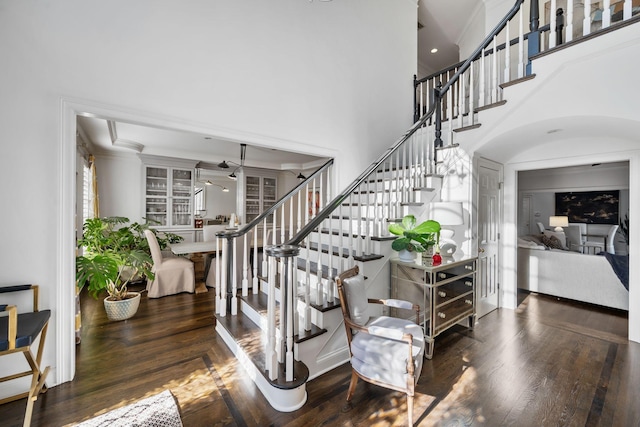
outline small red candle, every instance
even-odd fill
[[[441,264],[442,260],[442,258],[440,254],[439,253],[435,253],[432,257],[433,265],[437,265]]]

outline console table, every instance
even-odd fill
[[[467,319],[469,328],[473,328],[476,315],[476,256],[457,260],[450,258],[443,258],[442,264],[435,266],[427,265],[411,262],[404,262],[397,259],[391,260],[391,298],[404,299],[420,305],[420,313],[423,318],[423,329],[428,347],[424,357],[431,359],[433,355],[435,337],[462,320]],[[393,315],[401,315],[398,309],[394,309]],[[414,319],[418,324],[420,319]]]

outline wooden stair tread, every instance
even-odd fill
[[[299,361],[294,361],[294,380],[290,382],[285,381],[284,364],[279,364],[279,372],[278,377],[275,381],[270,380],[266,368],[266,363],[264,351],[266,338],[259,327],[254,323],[244,314],[240,312],[235,316],[228,315],[223,317],[216,315],[216,320],[221,326],[225,328],[234,339],[237,344],[249,358],[256,368],[271,385],[277,388],[284,389],[293,389],[305,384],[309,377],[309,371],[306,365]]]
[[[482,125],[479,123],[476,124],[467,126],[464,126],[459,128],[453,129],[453,132],[457,132],[455,133],[467,131],[479,128]]]
[[[474,112],[478,112],[494,108],[501,106],[505,104],[506,104],[507,100],[502,100],[494,103],[489,104],[479,107],[475,108]]]
[[[505,83],[499,84],[499,87],[503,89],[507,87],[515,85],[530,80],[534,79],[536,76],[536,74],[530,74],[532,75],[525,76]]]
[[[365,262],[383,258],[383,256],[378,254],[370,254],[366,255],[364,254],[359,256],[355,254],[355,250],[352,252],[354,260]],[[341,254],[338,252],[339,248],[334,246],[332,248],[332,254],[336,256],[340,256],[343,258],[349,258],[349,249],[344,247]],[[329,254],[329,245],[323,244],[321,246],[321,252]],[[309,250],[318,251],[318,244],[314,242],[310,244]],[[306,247],[304,244],[300,247]]]

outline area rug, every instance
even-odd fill
[[[75,425],[75,426],[80,427],[183,427],[177,404],[174,396],[168,389],[161,393],[138,401],[134,403],[111,411],[96,417]]]

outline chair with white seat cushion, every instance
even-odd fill
[[[172,295],[183,292],[195,293],[195,279],[194,266],[193,262],[186,258],[182,257],[163,257],[158,243],[154,233],[150,230],[144,230],[147,239],[154,264],[152,268],[155,278],[147,280],[147,289],[149,298],[158,298],[163,296]]]
[[[597,253],[606,249],[606,253],[615,254],[615,248],[614,246],[615,236],[620,225],[612,225],[609,229],[607,234],[606,241],[606,247],[604,242],[592,241],[585,241],[584,246],[588,251],[593,250],[593,253]]]
[[[391,299],[367,299],[364,279],[356,266],[339,275],[336,280],[349,346],[352,375],[347,397],[350,402],[354,394],[358,378],[373,384],[405,393],[407,397],[408,424],[413,426],[413,401],[416,383],[421,373],[425,350],[424,334],[421,326],[408,320],[384,316],[370,317],[368,308],[369,304],[383,304],[389,307],[411,310],[416,312],[416,321],[419,322],[420,307],[407,301]]]

